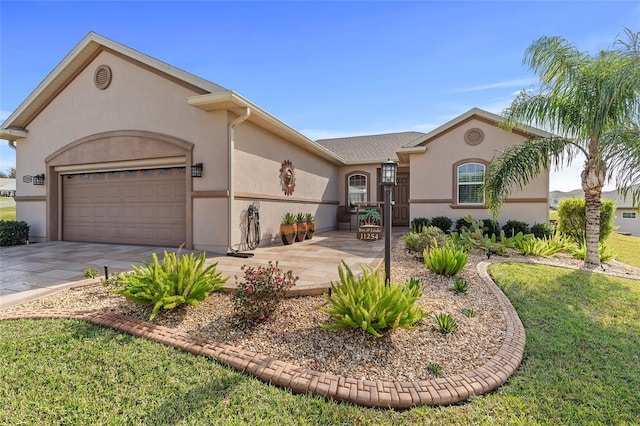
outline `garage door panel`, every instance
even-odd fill
[[[185,241],[186,224],[186,174],[184,169],[173,168],[142,171],[112,172],[74,175],[70,178],[63,179],[63,239],[67,240],[177,246]]]

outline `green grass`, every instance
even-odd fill
[[[640,413],[637,394],[640,385],[640,282],[577,271],[535,265],[495,264],[490,269],[514,305],[525,326],[527,342],[523,364],[507,384],[494,393],[453,406],[436,408],[424,407],[403,411],[368,409],[308,396],[295,395],[220,366],[217,362],[80,321],[68,320],[26,320],[0,321],[0,424],[212,424],[221,425],[252,424],[367,425],[444,424],[638,424]]]
[[[0,220],[16,220],[16,209],[15,204],[14,206],[0,207]]]
[[[613,250],[616,255],[615,259],[621,262],[635,267],[640,268],[640,237],[632,236],[627,236],[615,233],[613,232],[605,242],[606,245]]]

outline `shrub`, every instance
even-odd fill
[[[456,320],[449,314],[445,313],[440,313],[435,316],[435,323],[437,330],[444,334],[450,334],[456,332],[458,327]]]
[[[481,235],[487,235],[489,236],[494,235],[498,236],[500,228],[498,222],[490,219],[487,219],[475,221],[469,214],[468,216],[461,218],[456,221],[456,232],[461,233],[465,228],[470,229],[470,226],[474,225],[479,226],[482,230]]]
[[[463,314],[469,318],[475,317],[476,315],[475,310],[471,308],[466,308],[468,309],[463,310]]]
[[[474,248],[479,248],[484,250],[488,255],[495,254],[507,256],[506,248],[513,248],[518,240],[529,237],[519,233],[512,237],[508,238],[502,230],[500,233],[500,241],[497,241],[496,234],[488,235],[486,231],[487,227],[484,225],[484,221],[475,221],[469,216],[465,216],[464,221],[467,225],[461,227],[461,232],[452,234],[452,240],[456,247],[470,250]]]
[[[562,234],[556,233],[551,237],[546,237],[522,240],[517,243],[516,247],[522,254],[546,257],[552,257],[559,253],[570,249],[573,245],[571,241]]]
[[[457,278],[454,282],[453,287],[453,291],[458,294],[462,293],[466,293],[468,289],[468,284],[465,280],[461,278]]]
[[[445,216],[436,216],[438,217],[433,217],[430,221],[431,226],[434,226],[440,228],[443,232],[448,233],[451,231],[452,224],[452,220],[449,218]]]
[[[318,324],[322,328],[331,329],[360,328],[377,337],[381,337],[383,331],[392,330],[399,327],[410,330],[414,329],[413,325],[423,320],[429,313],[422,311],[423,306],[415,306],[416,302],[420,296],[421,286],[411,286],[396,284],[385,285],[385,279],[381,271],[374,272],[371,268],[363,266],[363,276],[356,278],[344,260],[339,268],[340,283],[332,283],[330,294],[325,295],[325,299],[331,304],[327,307],[319,307],[322,311],[328,314],[335,320],[335,324]]]
[[[538,223],[534,224],[531,228],[531,233],[533,233],[536,238],[547,238],[551,237],[554,233],[554,227],[549,223]]]
[[[422,292],[422,285],[419,279],[415,278],[411,278],[405,283],[405,287],[411,290],[417,289],[418,293],[421,294]]]
[[[585,202],[584,198],[566,198],[560,201],[558,208],[558,231],[567,235],[579,244],[586,240],[585,227]],[[610,235],[613,230],[613,222],[615,210],[615,201],[602,198],[600,212],[600,222],[599,241],[602,242]]]
[[[526,222],[515,220],[509,220],[501,227],[507,237],[511,237],[515,235],[520,232],[524,235],[525,234],[529,234],[530,230],[529,226]]]
[[[427,248],[432,247],[436,244],[442,246],[447,243],[447,236],[439,228],[432,226],[426,226],[428,227],[423,227],[421,233],[415,233],[413,232],[402,237],[404,241],[407,249],[412,252],[421,253]]]
[[[281,300],[286,294],[286,292],[296,284],[298,277],[294,277],[292,270],[288,270],[285,274],[278,264],[278,262],[274,264],[271,260],[266,267],[253,267],[241,266],[244,273],[244,281],[237,283],[237,289],[230,296],[233,303],[236,314],[242,318],[249,321],[263,321],[276,309]]]
[[[603,262],[610,260],[615,257],[615,253],[603,243],[599,243],[599,253],[600,261]],[[571,255],[584,261],[586,254],[586,245],[574,245],[571,251]]]
[[[24,244],[28,241],[30,227],[25,221],[5,220],[0,220],[0,246],[12,246]]]
[[[83,271],[83,277],[89,279],[93,279],[99,276],[99,271],[97,268],[93,267],[89,267]]]
[[[415,218],[411,221],[410,228],[412,233],[421,233],[423,228],[429,226],[429,220],[426,218],[420,217],[422,218]]]
[[[450,243],[442,247],[435,246],[429,250],[424,250],[423,255],[424,261],[428,269],[440,275],[450,276],[459,273],[466,264],[468,259],[466,252],[462,249],[457,248],[452,244]]]
[[[159,263],[156,253],[152,254],[153,263],[144,262],[144,267],[137,267],[132,264],[133,272],[121,276],[122,286],[112,292],[121,295],[134,302],[153,305],[150,321],[154,319],[158,313],[160,308],[171,309],[186,303],[195,307],[211,293],[222,287],[226,279],[221,278],[221,274],[216,272],[217,263],[211,265],[204,269],[206,258],[205,252],[196,256],[192,253],[180,256],[165,251],[162,264]]]

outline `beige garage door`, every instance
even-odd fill
[[[63,176],[63,192],[62,232],[63,240],[170,246],[177,246],[186,241],[186,207],[185,168],[169,168],[143,170],[77,174]]]

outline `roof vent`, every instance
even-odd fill
[[[478,128],[472,128],[465,133],[464,138],[465,142],[470,145],[474,146],[480,144],[484,139],[484,134],[482,130]]]
[[[94,82],[97,88],[101,90],[106,89],[110,85],[112,77],[112,73],[110,68],[106,65],[100,65],[96,70],[94,74]]]

